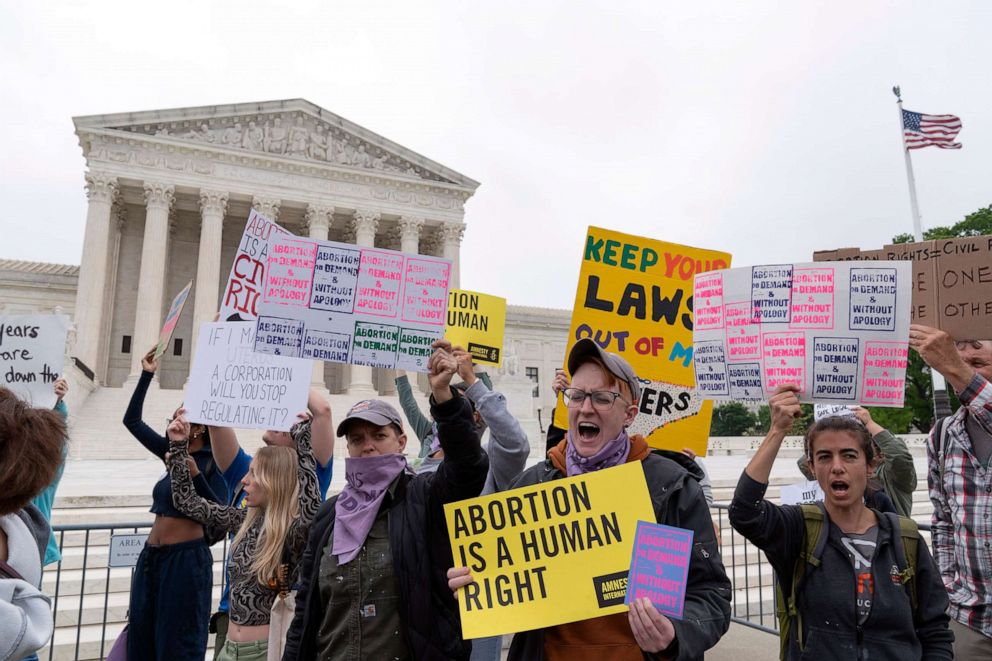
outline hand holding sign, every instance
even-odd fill
[[[57,402],[62,400],[68,394],[69,386],[65,378],[60,376],[55,382],[53,389],[57,399]]]
[[[191,425],[185,416],[186,410],[182,408],[178,410],[176,415],[170,423],[167,429],[167,435],[170,441],[188,441],[190,432]]]
[[[964,361],[958,352],[954,339],[947,332],[919,324],[911,324],[909,334],[909,346],[917,351],[926,364],[943,375],[957,392],[962,392],[972,377],[973,371]]]
[[[635,640],[642,650],[649,653],[655,653],[662,652],[670,646],[675,638],[675,631],[672,622],[658,611],[646,597],[632,600],[628,618]]]
[[[154,347],[144,355],[141,360],[142,369],[147,372],[155,373],[157,369],[157,362],[156,347]]]
[[[429,381],[435,399],[439,404],[451,400],[450,385],[451,379],[458,370],[458,362],[452,353],[453,349],[449,341],[443,339],[435,341],[432,345],[433,353],[428,361]]]
[[[785,434],[791,429],[794,421],[802,416],[802,411],[798,396],[799,387],[793,384],[786,384],[778,387],[773,395],[769,400],[769,405],[771,413],[771,430]]]

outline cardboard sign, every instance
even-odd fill
[[[264,291],[259,303],[255,352],[369,366],[426,372],[432,343],[444,335],[451,262],[442,258],[284,235],[271,238]]]
[[[979,236],[901,244],[886,245],[882,250],[864,251],[854,248],[835,251],[819,251],[814,253],[814,262],[830,259],[847,259],[857,261],[890,260],[906,260],[912,262],[912,299],[911,314],[912,322],[941,328],[958,340],[992,339],[992,236]]]
[[[306,409],[313,361],[294,358],[256,353],[253,349],[255,342],[255,324],[250,322],[219,322],[201,325],[184,402],[190,422],[223,427],[265,429],[288,431],[297,420],[296,414]]]
[[[781,505],[794,505],[798,504],[811,503],[824,500],[824,493],[817,480],[811,480],[781,487],[780,492]]]
[[[135,567],[149,535],[144,533],[136,534],[115,534],[110,536],[108,563],[108,568]]]
[[[694,533],[693,531],[640,520],[637,525],[628,583],[624,603],[629,606],[632,599],[648,598],[659,612],[674,619],[682,619]]]
[[[681,451],[688,447],[701,456],[705,454],[713,405],[696,394],[692,363],[694,354],[693,323],[709,326],[722,324],[718,291],[711,292],[703,308],[693,299],[692,284],[695,274],[729,267],[730,254],[678,245],[589,226],[584,249],[569,336],[570,343],[590,336],[605,350],[622,356],[630,363],[641,382],[642,393],[637,416],[628,431],[644,435],[652,447]],[[560,399],[554,415],[554,424],[567,430],[567,409]]]
[[[626,611],[624,599],[637,520],[655,521],[656,517],[640,461],[621,466],[445,505],[445,513],[455,564],[470,567],[475,582],[463,588],[458,596],[463,636],[469,639],[541,628]]]
[[[168,313],[161,329],[159,339],[154,351],[154,358],[157,360],[166,350],[174,332],[176,326],[181,316],[193,284],[192,279],[177,296],[173,300]]]
[[[286,230],[253,209],[250,213],[232,265],[231,272],[222,298],[219,319],[223,321],[236,321],[255,320],[258,315],[257,309],[259,298],[264,284],[271,236],[289,235]]]
[[[473,356],[473,362],[498,366],[502,364],[502,352],[506,313],[506,299],[476,292],[461,290],[451,290],[448,297],[447,320],[445,336],[453,345],[465,348]]]
[[[802,402],[903,407],[908,347],[910,268],[909,263],[881,261],[872,263],[844,262],[766,265],[700,274],[695,284],[696,307],[716,304],[712,292],[719,291],[724,311],[722,322],[694,328],[696,386],[700,395],[714,400],[765,401],[780,384],[798,384]]]
[[[0,385],[11,390],[20,398],[36,407],[52,408],[57,400],[53,385],[63,370],[66,340],[70,319],[63,315],[0,315]]]

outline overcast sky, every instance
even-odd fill
[[[734,264],[808,261],[814,249],[848,246],[880,247],[895,234],[912,229],[893,84],[901,83],[906,109],[962,117],[961,151],[917,150],[913,156],[924,227],[951,223],[992,201],[991,3],[987,2],[592,2],[375,2],[182,2],[161,3],[59,2],[0,2],[0,56],[2,151],[0,257],[79,264],[86,211],[82,159],[71,116],[302,97],[483,183],[466,207],[467,230],[462,249],[462,287],[506,296],[512,304],[571,308],[585,230],[591,224],[654,238],[732,252]]]

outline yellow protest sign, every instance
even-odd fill
[[[643,434],[652,447],[679,451],[688,447],[700,455],[705,454],[713,404],[696,395],[693,365],[693,277],[696,273],[729,268],[731,254],[673,244],[594,227],[588,227],[569,336],[570,342],[591,336],[604,350],[622,355],[631,365],[641,381],[641,395],[638,414],[628,432]],[[560,398],[554,416],[555,425],[567,429],[567,409]]]
[[[455,564],[470,567],[475,582],[460,590],[458,597],[463,636],[469,639],[546,627],[626,611],[624,599],[637,520],[656,521],[641,462],[632,462],[621,466],[445,505],[446,518]]]
[[[461,346],[471,353],[475,362],[497,366],[501,365],[506,313],[506,299],[476,292],[463,290],[450,290],[449,295],[445,336],[453,345]]]

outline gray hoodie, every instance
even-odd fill
[[[0,517],[0,525],[7,538],[8,555],[6,562],[24,579],[0,578],[0,661],[21,659],[44,646],[53,633],[53,620],[50,600],[40,589],[42,578],[42,562],[50,533],[49,525],[39,510],[31,504],[16,513]]]

